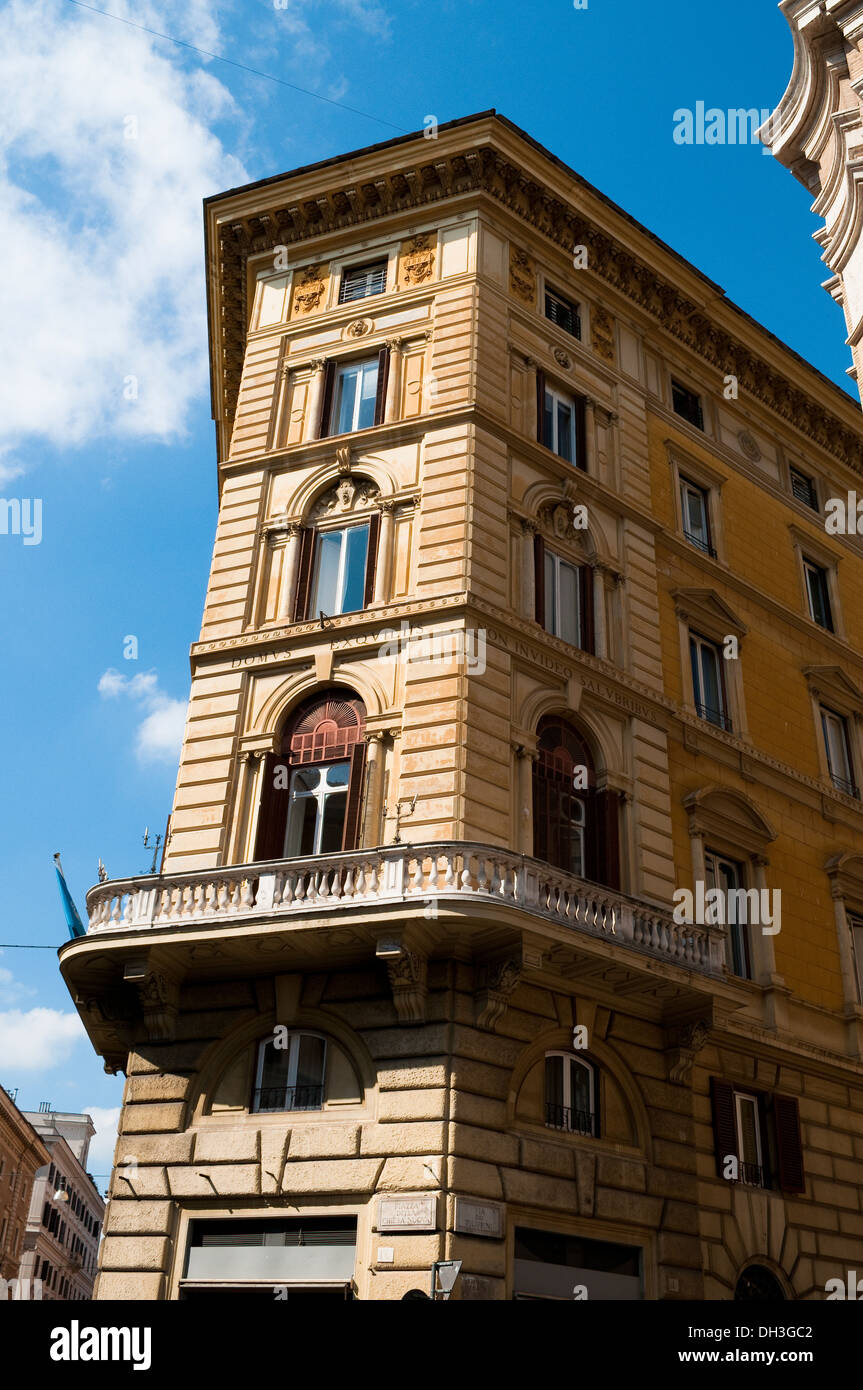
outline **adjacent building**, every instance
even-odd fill
[[[47,1154],[32,1189],[18,1277],[22,1280],[41,1281],[42,1300],[82,1301],[91,1299],[96,1274],[97,1256],[105,1204],[86,1167],[89,1147],[95,1128],[91,1115],[57,1112],[45,1101],[38,1112],[27,1112],[24,1117],[37,1134]]]
[[[0,1282],[0,1288],[6,1288],[18,1275],[25,1237],[25,1231],[36,1174],[48,1160],[47,1150],[34,1128],[16,1106],[15,1095],[0,1086]]]
[[[96,1297],[395,1299],[430,1288],[436,1261],[462,1261],[453,1296],[462,1299],[822,1299],[827,1281],[863,1267],[863,551],[857,536],[827,533],[824,503],[860,485],[863,450],[859,405],[725,298],[718,287],[512,123],[491,111],[231,191],[205,202],[211,361],[221,507],[163,872],[99,884],[88,894],[88,934],[60,948],[61,968],[96,1050],[127,1079]]]
[[[789,85],[777,109],[759,133],[772,152],[815,197],[811,208],[823,224],[814,235],[822,250],[822,258],[831,273],[823,286],[844,310],[853,363],[848,373],[859,383],[863,369],[863,192],[863,10],[859,0],[781,0],[780,7],[790,26],[794,42],[794,65]]]

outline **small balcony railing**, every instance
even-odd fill
[[[860,792],[855,782],[844,778],[834,773],[831,773],[831,780],[834,788],[856,799],[860,800]]]
[[[255,1112],[276,1111],[317,1110],[321,1108],[323,1099],[323,1085],[300,1085],[291,1087],[282,1086],[259,1088],[255,1089],[253,1108]]]
[[[764,1170],[762,1166],[754,1163],[740,1162],[738,1173],[739,1182],[745,1185],[762,1188],[766,1186]]]
[[[601,938],[692,970],[722,975],[724,966],[724,933],[714,926],[675,922],[671,913],[591,883],[535,859],[485,845],[447,842],[429,845],[394,845],[379,849],[104,882],[88,892],[89,932],[184,928],[191,930],[259,921],[268,925],[284,918],[313,917],[365,906],[415,908],[431,919],[446,908],[456,911],[471,907],[518,908],[588,936]]]
[[[702,704],[696,704],[696,710],[698,717],[730,733],[733,733],[733,726],[730,717],[722,711],[710,706]]]
[[[684,534],[687,541],[691,544],[705,553],[711,558],[716,559],[717,553],[714,547],[706,537],[700,536],[690,531],[685,529]]]
[[[545,1111],[545,1121],[546,1127],[584,1136],[595,1137],[596,1127],[595,1113],[546,1102]]]

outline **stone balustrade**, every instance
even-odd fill
[[[90,933],[185,925],[191,927],[310,913],[329,912],[354,904],[425,904],[427,916],[434,917],[438,905],[463,903],[466,898],[514,906],[591,936],[617,941],[623,946],[703,973],[722,974],[722,934],[706,926],[677,924],[670,913],[577,878],[535,859],[491,847],[461,842],[424,845],[394,845],[380,849],[106,882],[91,889],[87,896]]]

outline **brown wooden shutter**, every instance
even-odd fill
[[[289,795],[288,784],[289,780],[288,757],[277,752],[270,752],[265,755],[254,857],[255,861],[278,859],[283,857]],[[275,785],[278,767],[285,768],[278,779],[285,784],[283,788]]]
[[[536,534],[534,540],[535,595],[535,619],[542,627],[545,623],[545,544],[542,536]]]
[[[305,620],[308,615],[308,609],[316,532],[311,528],[307,528],[302,531],[297,580],[294,601],[293,621],[297,622]]]
[[[601,1101],[601,1074],[598,1066],[591,1064],[593,1068],[594,1086],[594,1138],[601,1138],[601,1122],[602,1118]]]
[[[619,813],[620,797],[616,790],[607,788],[595,794],[593,807],[596,829],[596,875],[597,881],[616,891],[620,889],[619,838]]]
[[[374,420],[375,426],[384,423],[387,385],[388,381],[390,360],[390,353],[388,347],[382,347],[379,353],[378,362],[378,371]]]
[[[720,1177],[724,1177],[725,1162],[728,1156],[738,1156],[738,1145],[733,1085],[711,1076],[711,1091],[717,1172]]]
[[[320,438],[327,437],[331,432],[330,428],[334,391],[336,364],[335,359],[328,359],[325,365],[324,378],[318,434]]]
[[[364,792],[366,749],[365,741],[361,738],[359,742],[354,745],[351,756],[351,765],[342,846],[342,850],[346,852],[358,847],[360,816]]]
[[[544,372],[537,367],[536,376],[537,418],[537,439],[540,444],[544,444],[544,418],[545,398],[546,380]]]
[[[594,576],[593,569],[586,564],[580,567],[579,578],[579,585],[581,640],[582,649],[591,654],[595,653],[594,592]]]
[[[364,595],[364,607],[368,608],[374,598],[374,589],[378,555],[381,519],[380,513],[375,511],[370,518],[369,525]]]
[[[587,881],[597,883],[604,882],[601,843],[599,809],[597,803],[597,793],[595,787],[590,786],[579,794],[585,805],[585,831],[584,876]]]
[[[586,407],[586,401],[584,397],[577,397],[575,403],[576,466],[580,469],[586,471],[587,467]]]
[[[805,1189],[805,1176],[800,1127],[798,1101],[793,1098],[775,1095],[773,1099],[773,1115],[775,1124],[778,1177],[778,1185],[785,1193],[803,1193]]]

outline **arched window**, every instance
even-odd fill
[[[599,1137],[598,1079],[593,1064],[573,1054],[562,1052],[549,1052],[545,1059],[545,1123],[547,1127],[587,1136]]]
[[[254,1112],[321,1109],[324,1101],[324,1081],[326,1069],[326,1040],[319,1034],[278,1029],[273,1036],[263,1040],[259,1046],[254,1091],[251,1108]]]
[[[293,616],[295,622],[322,615],[330,617],[362,610],[373,601],[380,530],[379,489],[371,480],[347,476],[319,498],[307,517],[301,537]]]
[[[585,741],[573,727],[559,717],[546,717],[541,721],[538,732],[538,753],[533,775],[534,829],[534,856],[578,877],[616,889],[620,886],[619,867],[618,794],[610,789],[597,791],[593,760]]]
[[[255,854],[256,860],[304,857],[337,853],[357,848],[365,768],[365,707],[360,699],[341,690],[330,690],[316,694],[300,705],[288,722],[278,751],[267,754],[264,767]]]

